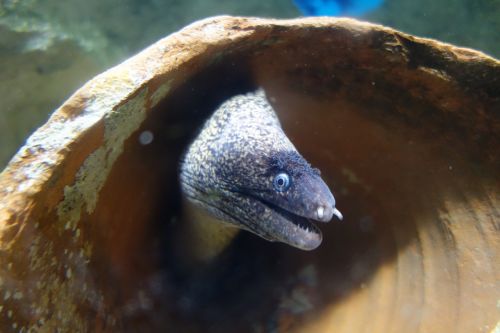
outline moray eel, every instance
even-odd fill
[[[336,202],[328,187],[321,178],[319,170],[314,168],[302,157],[283,131],[276,114],[266,98],[264,91],[260,89],[255,92],[233,97],[222,104],[207,121],[185,153],[180,165],[180,185],[186,208],[185,227],[189,236],[181,240],[182,244],[189,241],[190,249],[197,248],[192,255],[199,258],[210,260],[226,247],[240,229],[249,231],[267,240],[282,242],[303,250],[312,250],[318,247],[322,241],[321,231],[310,221],[329,222],[334,214],[341,220],[343,215],[335,208]]]

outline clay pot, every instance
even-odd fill
[[[1,174],[0,239],[0,331],[81,332],[153,331],[194,332],[494,332],[499,329],[500,272],[499,155],[500,62],[481,53],[405,34],[383,27],[348,19],[316,18],[281,21],[251,18],[218,17],[200,21],[160,41],[130,59],[89,81],[60,107],[45,124],[33,134]],[[177,175],[178,158],[198,128],[224,98],[263,85],[291,140],[331,186],[346,220],[323,225],[324,241],[318,250],[305,252],[243,233],[208,270],[196,277],[179,276],[169,247],[180,215]]]

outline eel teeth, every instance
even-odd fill
[[[318,207],[317,211],[317,215],[318,219],[321,219],[319,220],[323,219],[324,213],[324,208],[325,207],[321,206],[319,207]]]

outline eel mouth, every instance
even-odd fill
[[[267,201],[257,199],[257,202],[265,208],[265,212],[263,218],[260,222],[259,230],[251,230],[260,236],[270,241],[279,241],[303,250],[314,250],[322,243],[322,233],[318,227],[309,219],[291,212]]]

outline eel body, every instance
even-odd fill
[[[334,214],[341,220],[342,216],[335,206],[335,199],[325,182],[321,179],[319,170],[314,168],[302,157],[283,131],[276,114],[266,98],[265,94],[261,88],[255,92],[233,97],[222,104],[207,121],[185,153],[180,166],[180,181],[182,194],[187,207],[185,220],[189,236],[187,241],[199,249],[194,256],[212,258],[225,247],[240,229],[249,231],[267,240],[282,242],[303,250],[311,250],[317,248],[322,241],[321,231],[310,221],[329,222]]]

